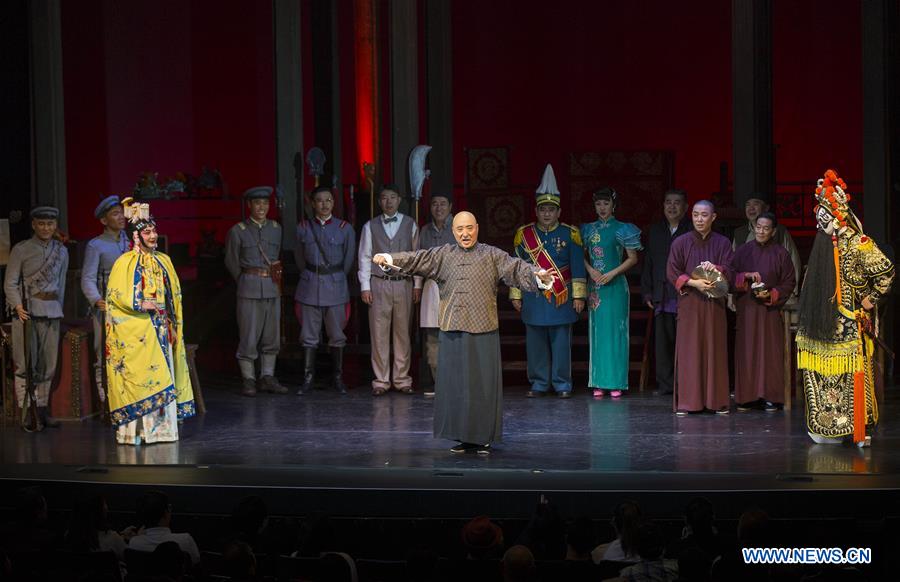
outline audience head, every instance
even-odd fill
[[[462,530],[462,541],[470,556],[476,559],[488,558],[498,554],[504,543],[503,533],[500,527],[495,524],[486,516],[478,516],[467,523]]]
[[[243,540],[253,540],[262,531],[266,524],[268,519],[268,514],[267,507],[264,500],[260,496],[254,495],[243,497],[234,508],[232,512],[232,523],[236,533],[240,535]]]
[[[624,501],[614,508],[612,523],[617,535],[621,541],[622,549],[626,556],[635,554],[634,537],[634,530],[642,515],[641,509],[635,501]]]
[[[634,545],[635,553],[644,561],[652,561],[661,559],[665,546],[665,540],[662,531],[655,523],[648,519],[640,519],[636,525],[634,531]]]
[[[576,519],[567,529],[566,540],[571,552],[577,556],[590,556],[590,552],[597,546],[597,542],[593,522],[589,517],[583,516]]]
[[[696,536],[706,537],[713,534],[714,510],[712,503],[706,497],[694,497],[688,503],[685,509],[685,521],[691,532]]]
[[[108,509],[105,499],[101,496],[92,496],[79,499],[72,511],[69,528],[66,534],[66,542],[71,550],[84,552],[99,550],[99,532],[108,530],[107,517]]]
[[[35,486],[21,489],[17,491],[15,502],[15,516],[18,523],[22,525],[34,525],[46,521],[48,516],[48,510],[47,503],[39,487]]]
[[[247,543],[238,541],[229,543],[225,548],[223,555],[223,561],[228,576],[235,581],[253,580],[256,576],[256,569],[257,565],[255,556],[252,549]]]
[[[169,527],[171,520],[171,506],[167,497],[162,491],[152,490],[144,493],[138,501],[137,509],[138,517],[142,526],[147,528],[158,527]]]
[[[516,545],[509,548],[504,554],[501,562],[504,582],[528,582],[536,580],[536,572],[535,559],[531,551],[527,546],[521,545]]]
[[[745,511],[739,518],[737,534],[739,543],[743,547],[767,547],[771,542],[770,538],[771,534],[768,514],[764,510],[757,508],[752,508]]]

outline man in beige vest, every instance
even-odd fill
[[[418,276],[414,280],[378,270],[373,273],[371,260],[375,254],[418,250],[418,230],[414,220],[398,212],[401,199],[398,187],[386,184],[379,195],[378,201],[382,212],[364,225],[361,233],[358,257],[361,298],[370,307],[369,316],[372,367],[375,378],[372,383],[373,396],[384,395],[393,386],[397,390],[406,394],[412,394],[412,379],[410,373],[411,349],[410,326],[413,303],[418,303],[421,295],[422,279]]]

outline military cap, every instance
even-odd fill
[[[99,203],[95,209],[94,214],[97,219],[101,218],[114,207],[122,204],[118,196],[119,195],[112,195],[105,198]]]
[[[49,206],[39,206],[34,208],[30,212],[30,217],[34,219],[58,219],[59,214],[59,210],[55,207]]]
[[[264,199],[268,199],[271,195],[273,191],[273,188],[268,186],[257,186],[249,189],[244,192],[243,197],[245,200]]]

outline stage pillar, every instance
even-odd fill
[[[390,59],[390,106],[392,179],[408,197],[411,191],[409,182],[408,161],[410,152],[419,142],[419,116],[418,23],[417,0],[391,0],[390,5],[389,53]],[[411,216],[414,212],[413,201],[409,200],[408,212]]]
[[[451,194],[453,190],[453,150],[452,127],[453,123],[452,82],[452,0],[425,0],[425,24],[427,95],[427,143],[434,148],[429,154],[428,165],[431,170],[431,180],[430,191]]]
[[[33,146],[32,158],[33,162],[32,203],[36,205],[52,205],[60,209],[59,228],[67,232],[67,210],[63,82],[62,73],[61,0],[28,1],[30,36],[30,68],[32,84]]]
[[[298,184],[302,184],[304,168],[304,156],[302,140],[302,100],[301,51],[301,3],[297,0],[273,0],[273,15],[275,84],[276,180],[283,190],[285,197],[282,215],[283,229],[283,248],[289,250],[295,247],[295,227],[298,217],[303,215],[303,196]]]
[[[759,191],[775,194],[774,150],[772,140],[772,49],[771,0],[732,0],[732,66],[733,106],[732,117],[733,129],[734,203],[741,208],[751,193]]]

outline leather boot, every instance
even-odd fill
[[[47,406],[37,407],[39,421],[44,427],[55,428],[60,427],[60,422],[57,420],[49,416],[48,410]]]
[[[304,372],[303,383],[297,391],[297,395],[301,395],[312,389],[314,377],[316,350],[318,349],[314,347],[306,347],[304,350]]]
[[[347,394],[347,388],[342,379],[342,371],[343,351],[343,347],[332,347],[331,352],[333,367],[333,386],[336,391],[341,394]]]

